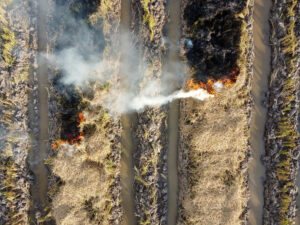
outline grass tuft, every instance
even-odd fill
[[[154,29],[157,24],[155,17],[151,13],[149,9],[149,6],[150,0],[141,0],[141,3],[143,7],[144,11],[143,22],[148,25],[148,27],[150,31],[150,39],[152,42],[154,35],[155,29]]]
[[[292,78],[294,76],[295,68],[294,61],[295,63],[295,53],[298,43],[295,33],[295,21],[289,19],[295,17],[295,7],[297,3],[297,0],[287,0],[285,7],[284,12],[281,16],[286,28],[286,35],[280,41],[284,55],[286,67],[288,73],[287,77],[284,81],[283,88],[281,92],[281,102],[283,102],[283,106],[281,108],[282,114],[281,118],[276,127],[276,138],[280,140],[282,144],[282,146],[279,152],[281,160],[276,166],[276,174],[280,185],[279,204],[279,224],[284,225],[293,224],[288,214],[292,198],[289,194],[294,185],[292,181],[290,168],[292,163],[293,152],[297,147],[297,140],[299,139],[299,135],[295,126],[292,120],[288,114],[294,107],[296,87],[297,80]]]

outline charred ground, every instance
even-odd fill
[[[214,4],[201,2],[188,3],[184,10],[183,19],[186,21],[184,29],[186,33],[185,37],[192,40],[193,44],[193,48],[186,53],[186,57],[189,65],[193,71],[193,76],[197,79],[205,82],[207,78],[219,79],[226,75],[231,73],[237,66],[237,61],[240,54],[240,41],[243,23],[241,18],[235,16],[243,10],[242,6],[246,4],[245,2],[237,4],[232,0],[232,3],[227,5],[219,2]],[[220,4],[225,6],[221,7],[220,8]]]
[[[1,191],[0,224],[122,224],[125,212],[121,192],[121,159],[123,155],[122,133],[123,128],[120,118],[112,116],[100,102],[109,92],[111,85],[121,87],[122,60],[121,35],[121,0],[49,0],[50,6],[47,10],[47,46],[45,54],[56,55],[65,49],[75,49],[86,61],[97,62],[103,59],[108,61],[110,80],[104,83],[88,81],[83,89],[76,85],[76,81],[66,80],[67,72],[58,65],[49,64],[47,70],[48,74],[49,134],[47,161],[38,163],[47,164],[49,186],[46,198],[50,204],[45,209],[35,204],[30,195],[30,186],[34,187],[36,180],[29,172],[29,164],[35,162],[28,154],[28,149],[38,149],[36,141],[39,134],[39,108],[37,67],[37,0],[27,0],[11,4],[8,0],[0,4],[0,37],[1,41],[0,120],[1,135],[0,144],[0,185]],[[206,83],[210,80],[231,79],[231,83],[213,98],[203,102],[190,99],[180,100],[179,116],[178,179],[178,224],[246,224],[248,204],[248,161],[251,149],[249,145],[249,127],[251,103],[251,85],[253,52],[252,31],[253,1],[181,0],[181,4],[182,40],[190,40],[192,45],[182,58],[186,68],[183,83],[190,78]],[[294,183],[297,167],[299,137],[296,131],[298,107],[297,89],[299,85],[297,60],[299,35],[299,1],[287,0],[285,6],[279,9],[283,3],[275,2],[271,21],[273,25],[273,79],[270,84],[269,103],[269,118],[266,129],[267,152],[264,159],[267,170],[267,179],[265,183],[265,203],[264,220],[266,224],[292,224],[295,218],[295,208],[296,188]],[[150,107],[131,115],[126,137],[132,138],[133,144],[132,192],[134,205],[134,216],[138,224],[168,224],[168,192],[172,190],[168,183],[168,136],[170,106]],[[162,82],[166,55],[170,51],[166,29],[168,22],[168,5],[166,0],[131,0],[131,12],[128,33],[132,34],[132,41],[140,56],[132,66],[144,74],[136,83],[138,93],[151,81]],[[149,71],[140,70],[140,65],[146,66]],[[28,23],[22,22],[22,18],[28,18]],[[31,206],[33,210],[27,218]],[[19,133],[26,134],[24,139]]]

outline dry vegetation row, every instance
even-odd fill
[[[271,21],[272,35],[271,33],[272,51],[272,72],[270,80],[270,92],[268,120],[266,127],[266,152],[267,178],[265,189],[265,214],[264,219],[266,224],[270,224],[274,221],[282,225],[293,224],[295,217],[295,208],[296,210],[295,195],[296,190],[295,183],[295,177],[297,166],[299,138],[299,134],[297,130],[299,104],[298,100],[299,88],[299,69],[296,65],[299,61],[299,36],[296,35],[296,23],[297,17],[296,12],[297,0],[289,0],[285,3],[273,1],[273,5]],[[284,61],[279,61],[280,57]]]
[[[147,107],[145,110],[137,115],[136,129],[133,135],[136,141],[136,151],[133,156],[134,158],[134,174],[135,178],[134,183],[135,206],[137,219],[139,224],[166,224],[167,206],[167,160],[166,138],[167,129],[166,127],[167,113],[164,107]],[[139,53],[142,55],[141,64],[146,65],[148,69],[142,72],[143,76],[139,84],[140,89],[145,88],[148,83],[157,81],[159,84],[162,77],[162,49],[163,45],[162,32],[165,22],[165,0],[140,0],[132,2],[133,14],[134,33],[138,39],[138,44],[141,50]],[[153,90],[153,95],[159,94],[159,86],[157,90]]]
[[[10,67],[14,65],[15,59],[13,55],[12,56],[12,51],[16,44],[15,35],[9,28],[8,23],[6,17],[6,7],[10,5],[12,1],[13,0],[4,0],[0,2],[0,38],[1,40],[0,45],[0,49],[2,58],[7,66]]]
[[[186,24],[183,29],[183,35],[197,41],[197,35],[202,32],[206,32],[205,27],[201,28],[202,24],[213,24],[214,16],[222,15],[222,10],[229,10],[234,14],[233,19],[240,25],[230,27],[231,21],[221,20],[227,32],[238,34],[238,43],[233,48],[238,57],[235,63],[241,70],[235,85],[224,90],[216,97],[202,102],[191,100],[181,100],[180,109],[180,135],[179,158],[179,219],[178,224],[201,224],[205,225],[216,224],[240,224],[245,223],[248,197],[247,190],[247,170],[246,166],[249,149],[248,143],[249,135],[249,82],[252,71],[252,27],[251,23],[253,2],[249,1],[242,4],[232,1],[233,9],[223,2],[224,9],[218,5],[218,13],[205,17],[201,13],[199,18],[190,18],[190,26],[185,19]],[[190,2],[184,1],[183,8],[183,18],[187,6],[192,10],[196,10],[197,4],[200,9],[207,3],[194,1]],[[223,38],[224,33],[219,33],[215,30],[211,30],[212,38],[216,37],[218,42],[218,34]],[[196,59],[192,57],[198,57],[196,53],[191,52],[192,65]],[[224,66],[226,74],[226,59],[224,65],[220,63],[219,71]],[[239,6],[245,3],[245,7],[240,10]],[[203,61],[210,63],[209,57]],[[201,63],[195,66],[203,68]],[[202,30],[194,31],[197,27]],[[231,48],[227,44],[225,48]],[[197,25],[191,22],[196,21]],[[192,8],[190,4],[195,4]]]
[[[101,106],[102,100],[107,91],[110,86],[96,83],[90,85],[88,92],[75,90],[81,100],[79,104],[74,106],[74,111],[81,110],[85,118],[80,125],[79,130],[83,133],[84,137],[79,145],[63,146],[59,147],[57,153],[47,161],[50,163],[53,174],[59,178],[56,184],[52,185],[52,189],[49,194],[53,200],[52,207],[52,215],[55,219],[57,224],[71,225],[78,224],[120,224],[122,216],[120,193],[120,167],[121,147],[120,138],[121,132],[120,121],[112,118],[105,109]],[[84,14],[85,20],[92,30],[96,30],[103,34],[105,41],[105,48],[102,53],[104,59],[110,62],[112,67],[111,82],[117,84],[118,41],[118,37],[120,18],[120,0],[113,1],[105,0],[100,2],[96,1],[90,1],[84,4],[93,5],[90,9],[95,11],[90,14],[83,11],[83,7],[80,1],[72,1],[71,7],[75,16]],[[58,98],[62,99],[65,97],[61,96]],[[62,104],[59,108],[63,108]]]
[[[29,126],[27,117],[29,105],[28,94],[30,89],[29,78],[29,65],[32,55],[33,50],[29,49],[28,40],[30,35],[28,31],[31,20],[27,14],[28,1],[16,2],[9,0],[4,0],[0,2],[0,129],[1,133],[0,144],[0,224],[27,224],[28,220],[29,198],[29,177],[26,163],[26,159],[30,146]]]

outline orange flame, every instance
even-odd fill
[[[193,90],[196,90],[200,88],[204,89],[210,94],[216,95],[216,92],[213,85],[217,82],[222,83],[224,87],[230,86],[234,84],[237,80],[240,69],[238,68],[236,68],[229,74],[225,76],[225,77],[218,80],[215,80],[211,78],[208,79],[206,83],[204,83],[201,81],[197,81],[193,78],[190,78],[187,83],[188,87]]]
[[[194,81],[196,80],[192,78],[188,80],[188,87],[191,89],[196,90],[201,88],[207,90],[208,93],[210,94],[214,94],[215,92],[212,85],[214,84],[214,80],[212,79],[208,79],[208,80],[206,84],[200,81],[198,82]]]
[[[83,139],[83,133],[81,132],[78,134],[80,135],[74,136],[72,134],[68,135],[67,140],[65,140],[61,139],[56,141],[51,145],[52,149],[56,149],[62,145],[63,144],[67,144],[72,145],[77,144],[78,146]],[[86,121],[85,117],[84,117],[83,113],[80,113],[79,112],[77,121],[80,123],[82,123]]]
[[[85,117],[84,117],[83,113],[80,112],[78,115],[78,120],[76,120],[80,123],[82,123],[86,121]]]

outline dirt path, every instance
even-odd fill
[[[133,173],[133,166],[132,155],[133,151],[132,130],[132,121],[134,121],[134,115],[122,115],[121,121],[123,129],[122,136],[122,151],[123,149],[121,160],[121,183],[122,189],[121,193],[123,213],[123,220],[122,224],[127,225],[132,225],[137,224],[136,219],[134,215],[134,205],[133,186],[133,182],[134,178]]]
[[[300,198],[299,192],[300,188],[300,169],[298,169],[298,171],[296,179],[296,184],[298,188],[298,196],[296,198],[296,205],[298,209],[296,212],[296,224],[300,224]],[[300,133],[300,117],[297,119],[299,120],[298,125],[298,133]]]
[[[299,211],[300,205],[300,197],[299,192],[298,190],[298,195],[296,199],[296,205],[298,209],[296,212],[296,224],[300,224],[300,209]],[[300,187],[300,171],[299,169],[297,175],[296,180],[296,184],[298,188],[299,191]],[[300,134],[300,131],[298,127],[298,131]]]
[[[264,97],[264,92],[267,91],[268,79],[270,72],[270,66],[271,52],[269,44],[269,13],[271,5],[271,0],[255,0],[254,11],[254,50],[255,54],[254,63],[254,74],[252,84],[252,95],[254,102],[250,127],[250,143],[252,147],[252,158],[249,163],[249,175],[250,183],[249,181],[250,194],[249,225],[258,225],[262,224],[263,210],[263,204],[264,200],[263,195],[263,178],[265,173],[265,169],[261,161],[261,156],[265,153],[264,138],[263,140],[267,109],[262,104]]]
[[[296,205],[298,210],[296,212],[296,224],[300,224],[300,197],[299,193],[300,187],[300,169],[299,167],[296,179],[296,184],[298,188],[298,196],[296,198]],[[298,119],[298,133],[300,133],[300,116]],[[299,97],[300,99],[300,96]]]
[[[168,160],[168,221],[168,225],[175,225],[177,220],[177,210],[178,190],[178,184],[177,163],[177,159],[178,153],[177,155],[178,143],[178,128],[179,106],[179,101],[177,100],[170,104],[169,109],[168,121],[169,127],[168,135],[169,137]]]
[[[178,188],[177,160],[178,156],[178,129],[179,107],[179,101],[177,100],[169,104],[168,123],[168,220],[168,225],[175,225],[177,220],[177,210]],[[180,24],[181,26],[180,17],[180,0],[169,0],[167,6],[167,11],[169,15],[169,22],[167,25],[167,30],[168,40],[170,44],[168,54],[166,58],[166,62],[165,69],[173,76],[180,76],[182,69],[182,64],[178,54],[179,50],[178,48],[180,39]],[[172,84],[172,92],[179,85],[176,81],[177,79],[172,80],[172,77],[169,84]]]
[[[135,120],[135,116],[131,114],[122,115],[121,119],[122,129],[123,127],[122,136],[122,150],[123,150],[121,158],[121,183],[122,189],[121,193],[123,213],[123,220],[122,224],[127,225],[132,225],[137,224],[136,219],[134,215],[134,207],[133,184],[134,177],[133,164],[133,156],[132,158],[134,147],[132,137],[132,125]],[[131,0],[123,0],[121,4],[121,35],[123,38],[123,34],[127,34],[130,29],[131,15]],[[127,47],[122,45],[126,45],[128,36],[127,35],[125,39],[121,38],[121,50]],[[127,59],[122,56],[122,51],[121,54],[121,60],[123,61]],[[122,68],[119,70],[122,71]]]
[[[33,145],[30,155],[30,168],[34,175],[35,179],[34,183],[31,188],[32,199],[34,206],[33,212],[34,214],[38,211],[42,212],[47,206],[48,177],[48,172],[44,162],[46,158],[48,151],[48,94],[47,89],[48,85],[48,81],[47,66],[45,59],[38,57],[38,67],[37,71],[38,83],[38,99],[39,105],[38,112],[39,118],[30,118],[39,121],[38,126],[38,140],[34,140],[37,142],[37,145]],[[37,19],[38,27],[37,33],[38,37],[38,52],[41,53],[46,51],[46,18],[47,0],[39,0],[38,3],[38,21]]]

